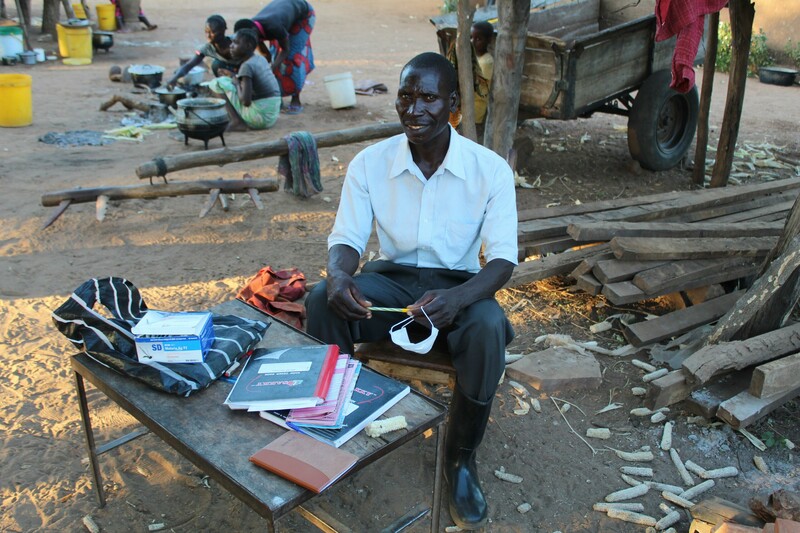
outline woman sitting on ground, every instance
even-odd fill
[[[187,63],[183,65],[167,83],[167,87],[173,87],[178,79],[186,75],[193,68],[201,63],[205,57],[210,57],[212,61],[211,68],[214,76],[234,76],[238,70],[239,62],[233,58],[230,51],[231,39],[225,34],[227,26],[223,17],[219,15],[211,15],[205,22],[205,33],[208,42],[195,51],[195,55]]]
[[[279,86],[267,60],[262,56],[254,53],[258,45],[258,38],[255,31],[246,29],[236,33],[231,44],[231,53],[234,59],[241,61],[238,73],[234,78],[224,77],[216,78],[207,84],[213,92],[218,93],[225,98],[227,111],[231,120],[227,131],[243,131],[247,129],[267,129],[274,125],[280,112],[281,99]]]

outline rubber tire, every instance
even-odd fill
[[[693,87],[688,93],[681,93],[669,88],[671,77],[671,70],[661,70],[648,77],[638,91],[629,115],[628,124],[628,143],[630,154],[644,168],[655,171],[667,170],[674,167],[683,159],[691,144],[695,134],[699,110],[699,100],[697,88]]]

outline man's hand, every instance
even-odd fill
[[[327,279],[327,291],[328,303],[341,318],[349,321],[353,321],[371,318],[372,314],[367,308],[371,306],[371,302],[364,299],[354,281],[352,276],[343,273],[333,276],[329,275]]]
[[[409,312],[415,317],[416,321],[428,327],[429,323],[425,317],[425,313],[437,329],[442,329],[451,325],[459,311],[464,307],[457,295],[457,291],[453,289],[438,289],[428,291],[418,300],[413,304],[408,307]],[[424,306],[424,314],[421,308]]]

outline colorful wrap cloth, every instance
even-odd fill
[[[232,78],[223,76],[211,80],[207,84],[211,91],[225,95],[230,103],[249,128],[256,130],[261,130],[271,128],[275,123],[280,113],[281,98],[278,96],[270,97],[252,101],[250,106],[244,106],[241,102],[238,96],[238,87],[236,82]]]
[[[704,28],[704,18],[706,14],[717,12],[727,5],[728,0],[657,0],[655,11],[657,25],[655,41],[663,41],[677,34],[677,38],[672,63],[672,80],[670,87],[682,93],[688,92],[695,85],[695,74],[693,66]]]
[[[293,302],[305,295],[305,286],[306,282],[304,274],[295,268],[275,271],[271,266],[265,266],[240,290],[236,297],[274,317],[298,329],[302,329],[305,316],[305,309],[303,305]]]
[[[288,144],[288,153],[279,157],[278,172],[285,177],[284,190],[292,190],[295,195],[307,198],[322,191],[323,187],[321,182],[320,171],[316,142],[312,134],[308,132],[294,132],[284,137]]]
[[[313,9],[309,4],[309,11],[307,17],[293,24],[289,30],[289,50],[286,58],[274,73],[280,85],[282,97],[301,93],[307,76],[315,67],[310,37],[314,27],[316,17]],[[279,50],[277,41],[270,41],[269,49],[274,59]]]

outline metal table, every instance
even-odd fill
[[[249,506],[267,520],[269,532],[275,532],[275,520],[295,509],[322,530],[335,531],[300,505],[313,497],[314,493],[257,466],[249,461],[249,456],[286,431],[252,413],[231,410],[223,404],[232,384],[220,381],[186,398],[158,391],[132,378],[120,374],[97,362],[83,352],[71,358],[94,486],[99,505],[105,506],[105,497],[98,461],[99,455],[151,431],[236,497]],[[443,423],[447,409],[441,404],[413,390],[384,416],[404,415],[408,423],[408,430],[392,432],[379,439],[371,439],[362,432],[341,447],[359,456],[358,464],[343,479],[394,450],[432,428],[437,428],[437,438],[432,506],[407,519],[405,525],[431,512],[431,531],[438,531],[444,448]],[[125,436],[102,445],[95,444],[84,380],[89,382],[145,426]],[[260,347],[314,344],[316,339],[238,300],[233,300],[215,307],[210,311],[271,322]]]

